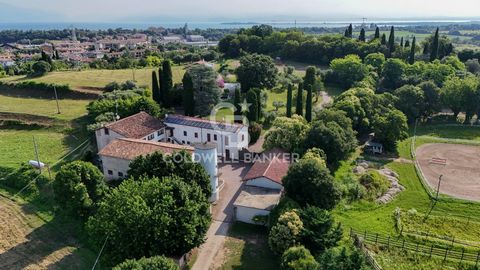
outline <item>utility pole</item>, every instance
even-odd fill
[[[56,103],[57,109],[57,114],[61,114],[59,104],[58,97],[57,93],[56,86],[54,86],[54,91]]]
[[[37,164],[40,174],[42,171],[39,158],[38,150],[35,138],[36,137],[32,136],[33,137],[33,141],[34,147],[37,163]]]
[[[437,187],[436,199],[438,202],[439,193],[442,179],[443,175],[440,175],[439,178],[438,186]]]

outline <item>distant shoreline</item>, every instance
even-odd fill
[[[64,22],[38,23],[33,22],[31,23],[0,23],[0,31],[5,30],[54,30],[75,28],[93,30],[103,30],[119,28],[128,29],[137,29],[142,30],[152,27],[179,28],[184,26],[186,22],[148,22],[126,23],[90,23],[92,22],[81,23],[77,22],[73,23]],[[356,20],[349,21],[345,20],[341,21],[334,21],[330,20],[322,21],[297,21],[295,24],[295,20],[283,21],[249,21],[243,22],[239,21],[227,22],[187,22],[190,29],[232,29],[248,27],[261,24],[267,24],[277,28],[290,28],[295,27],[302,28],[315,27],[330,28],[345,27],[351,23],[355,26],[360,26],[364,22]],[[480,20],[435,20],[386,20],[366,21],[365,25],[376,24],[382,26],[387,25],[391,25],[399,27],[418,26],[423,26],[428,25],[437,26],[457,24],[469,25],[470,24],[480,24]]]

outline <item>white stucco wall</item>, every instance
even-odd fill
[[[248,128],[246,127],[243,128],[236,133],[226,132],[216,130],[208,129],[204,129],[195,127],[178,125],[168,123],[167,125],[172,128],[174,128],[173,132],[173,136],[179,141],[185,144],[190,145],[194,143],[208,142],[208,138],[210,134],[210,142],[217,143],[217,152],[219,156],[226,157],[226,149],[230,150],[230,158],[234,159],[238,159],[239,155],[239,151],[243,149],[248,147]],[[228,145],[225,143],[228,139]],[[197,137],[194,135],[197,134]]]
[[[235,206],[236,210],[235,211],[235,215],[236,221],[238,221],[251,224],[257,224],[252,221],[252,220],[255,216],[260,215],[269,215],[271,211],[252,208],[241,206]]]
[[[119,176],[119,172],[123,173],[123,177],[127,177],[127,172],[129,169],[129,165],[131,161],[129,160],[122,159],[104,156],[101,156],[103,171],[104,175],[107,180],[115,180],[120,178]],[[109,169],[110,170],[112,171],[112,175],[108,174]]]
[[[101,128],[95,131],[97,145],[98,151],[99,151],[109,144],[109,143],[115,139],[123,138],[125,137],[111,130],[109,130],[109,135],[106,135],[105,132],[105,128]]]
[[[251,179],[253,180],[248,180],[246,183],[247,186],[253,186],[267,188],[267,189],[282,190],[283,188],[283,186],[278,183],[275,182],[264,177],[260,177],[262,178]]]

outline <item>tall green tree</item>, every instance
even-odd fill
[[[392,55],[395,50],[395,30],[393,25],[391,28],[391,29],[388,41],[388,45],[390,56]]]
[[[182,81],[183,83],[183,102],[184,112],[186,116],[194,116],[195,114],[194,90],[194,87],[192,78],[189,72],[186,72],[184,76]]]
[[[241,100],[241,96],[240,89],[236,89],[234,95],[234,100],[235,112],[234,112],[236,116],[242,115]]]
[[[313,94],[313,90],[314,86],[312,84],[307,90],[306,108],[305,115],[305,119],[309,122],[313,121],[312,120],[312,110]]]
[[[217,75],[215,71],[211,68],[204,65],[194,65],[187,71],[191,77],[193,82],[194,96],[194,103],[195,115],[205,116],[210,114],[214,106],[218,104],[220,97],[221,93],[216,81]]]
[[[403,49],[404,45],[404,37],[401,37],[400,47],[402,47]]]
[[[286,112],[286,116],[290,118],[292,115],[292,103],[293,89],[293,85],[291,84],[288,85],[287,94]]]
[[[161,66],[158,71],[159,90],[159,97],[162,104],[163,105],[165,104],[167,96],[165,92],[165,86],[163,83],[163,70]]]
[[[303,83],[299,83],[297,92],[296,109],[296,114],[300,116],[303,116]]]
[[[301,242],[306,247],[316,253],[320,253],[330,248],[337,246],[337,244],[342,238],[342,230],[340,224],[336,224],[332,215],[332,214],[325,210],[312,206],[308,206],[300,211],[300,217],[304,224],[304,227],[301,234]]]
[[[247,103],[250,105],[248,113],[248,120],[252,122],[257,122],[258,120],[258,112],[259,108],[258,107],[258,98],[256,91],[253,89],[252,89],[247,92],[246,97]]]
[[[352,38],[353,36],[353,26],[351,23],[348,28],[349,37]]]
[[[317,70],[314,66],[310,66],[306,68],[306,73],[303,82],[303,89],[309,89],[310,87],[315,85],[317,79],[316,76]]]
[[[383,33],[381,37],[381,44],[383,45],[387,45],[387,41],[385,33]]]
[[[164,104],[165,108],[170,106],[169,98],[171,94],[171,92],[173,88],[173,78],[170,60],[164,60],[162,64],[162,73],[160,82],[164,96]]]
[[[410,53],[409,58],[409,64],[413,65],[415,62],[416,43],[416,37],[413,37]]]
[[[433,40],[431,44],[430,53],[430,61],[434,61],[434,60],[438,59],[439,53],[439,28],[437,28],[435,33],[434,36]]]
[[[349,33],[348,28],[346,28],[344,33],[344,37],[349,38]]]
[[[236,69],[236,73],[238,80],[241,84],[242,90],[244,93],[253,88],[271,88],[275,86],[277,81],[278,74],[278,70],[273,60],[270,56],[257,54],[253,54],[251,55],[246,55],[240,59],[240,66]]]
[[[380,31],[379,27],[376,27],[374,38],[375,39],[380,39]]]
[[[365,42],[366,40],[366,36],[364,28],[362,28],[360,32],[359,39],[359,41]]]
[[[152,71],[152,96],[153,100],[159,104],[161,104],[160,90],[158,80],[156,70]]]

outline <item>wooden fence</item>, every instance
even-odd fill
[[[388,249],[398,249],[412,252],[429,257],[429,258],[434,257],[442,258],[444,260],[452,260],[461,262],[467,262],[472,263],[478,266],[480,262],[480,250],[477,251],[467,250],[463,248],[452,246],[443,246],[438,243],[433,243],[430,245],[422,244],[418,242],[412,242],[402,238],[381,235],[377,233],[362,232],[358,232],[351,230],[350,234],[353,239],[360,239],[360,242],[377,246],[382,246]]]

